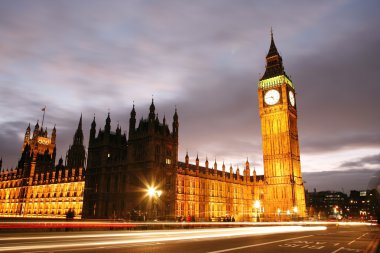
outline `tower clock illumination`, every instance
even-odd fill
[[[294,108],[295,104],[295,97],[293,92],[291,91],[289,91],[289,99],[290,103]]]
[[[263,201],[265,211],[263,219],[268,220],[278,220],[280,216],[282,220],[292,215],[282,215],[282,212],[277,210],[293,210],[297,206],[297,217],[305,217],[306,211],[304,188],[301,172],[299,144],[297,122],[297,110],[295,106],[295,89],[292,82],[285,72],[283,65],[282,58],[279,54],[275,45],[272,33],[270,49],[266,57],[266,69],[264,74],[260,80],[258,86],[259,108],[261,121],[264,175],[264,182],[266,187],[264,188]]]
[[[280,98],[280,94],[277,90],[273,89],[271,90],[270,90],[265,93],[264,100],[267,105],[274,105],[278,102]]]

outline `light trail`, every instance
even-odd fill
[[[337,224],[341,226],[361,226],[365,225],[369,226],[374,224],[367,222],[337,222],[315,221],[286,222],[180,222],[155,222],[151,223],[147,222],[120,222],[98,221],[77,221],[67,222],[61,221],[56,222],[49,221],[51,222],[0,222],[0,229],[24,229],[69,228],[102,228],[100,229],[109,228],[124,228],[137,229],[141,227],[147,227],[152,228],[162,226],[180,228],[184,226],[189,227],[236,227],[259,226],[300,225],[333,225]]]
[[[126,244],[146,243],[155,242],[162,242],[180,240],[205,239],[214,238],[232,237],[256,235],[262,235],[278,233],[303,232],[310,231],[319,231],[328,229],[324,226],[305,227],[301,226],[270,226],[266,227],[253,227],[235,228],[213,229],[195,229],[188,231],[159,231],[151,232],[129,233],[116,233],[96,234],[59,236],[59,239],[75,238],[80,239],[86,238],[90,239],[97,238],[106,238],[108,240],[113,237],[118,239],[113,241],[105,241],[99,240],[95,241],[69,242],[43,244],[43,243],[37,241],[44,239],[58,239],[57,236],[35,236],[27,238],[27,240],[34,240],[32,241],[38,245],[32,245],[30,242],[28,245],[6,246],[0,246],[0,252],[23,251],[39,250],[65,248],[70,248],[94,246],[106,246]],[[7,239],[16,240],[25,240],[25,237],[15,237]]]

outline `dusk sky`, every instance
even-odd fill
[[[246,0],[144,1],[2,1],[0,5],[0,155],[3,159],[3,168],[15,167],[20,156],[25,130],[29,122],[33,129],[37,120],[42,121],[42,108],[47,105],[44,126],[48,126],[49,136],[55,123],[57,130],[57,154],[64,159],[82,112],[86,147],[91,122],[95,113],[97,126],[103,128],[109,110],[114,131],[118,123],[127,134],[130,112],[134,101],[138,119],[148,116],[152,95],[161,121],[164,115],[171,126],[175,105],[179,114],[179,159],[183,162],[187,149],[192,163],[198,154],[203,165],[206,154],[211,162],[216,158],[220,169],[222,163],[242,166],[247,157],[259,174],[263,174],[260,121],[258,110],[257,84],[265,68],[265,59],[270,43],[270,30],[273,26],[275,43],[284,61],[285,70],[291,77],[297,91],[298,119],[302,169],[307,189],[336,190],[365,189],[375,173],[380,171],[380,72],[380,0],[361,1],[250,1]]]

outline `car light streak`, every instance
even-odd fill
[[[125,244],[130,244],[156,242],[161,242],[179,240],[206,239],[211,238],[217,238],[237,236],[257,235],[261,235],[277,233],[302,232],[309,231],[319,231],[328,229],[324,226],[305,227],[301,226],[272,226],[270,227],[252,227],[236,228],[214,229],[196,229],[189,231],[158,231],[152,232],[128,233],[120,233],[89,235],[61,236],[60,239],[73,238],[102,238],[107,237],[107,240],[111,237],[118,237],[118,240],[111,241],[85,241],[78,243],[73,242],[51,243],[46,245],[42,244],[34,245],[28,244],[30,245],[12,246],[13,247],[6,246],[0,247],[0,252],[40,250],[46,249],[69,248],[95,246],[105,246]],[[38,243],[37,240],[42,239],[52,239],[57,237],[51,236],[47,236],[39,237],[33,237],[34,242]],[[13,240],[17,240],[14,237]]]
[[[177,227],[181,228],[185,226],[188,227],[231,227],[236,226],[236,227],[259,226],[300,225],[333,225],[338,224],[342,226],[355,226],[372,225],[368,222],[322,222],[309,221],[301,222],[228,222],[230,223],[222,222],[195,222],[191,223],[165,222],[156,222],[152,223],[140,222],[132,222],[128,223],[120,222],[94,221],[76,221],[72,222],[0,222],[0,229],[35,229],[58,228],[89,228],[93,229],[100,228],[98,229],[109,228],[118,228],[122,229],[127,228],[133,229],[143,227],[153,228],[158,226]]]

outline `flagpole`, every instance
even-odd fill
[[[42,109],[43,113],[43,117],[42,122],[41,129],[43,129],[44,118],[46,109],[46,104],[45,107]]]

